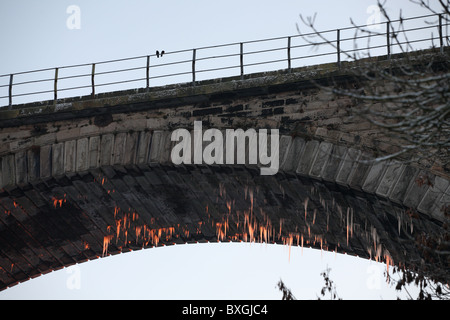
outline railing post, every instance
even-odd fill
[[[442,23],[442,14],[439,14],[439,31],[440,47],[440,52],[443,53],[444,48],[443,44],[443,40]]]
[[[57,88],[58,72],[58,68],[55,68],[55,72],[54,87],[54,99],[56,103],[57,97]]]
[[[387,21],[386,26],[386,33],[387,49],[387,57],[389,60],[391,56],[390,43],[390,21]]]
[[[148,90],[149,86],[149,73],[150,61],[150,57],[148,54],[147,58],[146,69],[146,87]]]
[[[288,70],[290,74],[291,71],[291,38],[289,35],[288,40],[287,50],[288,64]]]
[[[195,69],[196,53],[196,49],[193,49],[192,67],[192,82],[195,87],[195,80],[196,82],[195,75]]]
[[[340,51],[340,29],[337,29],[337,65],[339,69],[341,68],[341,64]]]
[[[240,68],[241,76],[241,80],[243,80],[244,74],[243,56],[243,44],[241,41],[240,46]]]
[[[12,105],[12,94],[13,78],[13,74],[10,74],[9,91],[9,109],[11,109]]]
[[[95,63],[93,63],[92,66],[91,82],[92,90],[92,97],[96,96],[95,95],[95,84],[94,80],[95,70]]]

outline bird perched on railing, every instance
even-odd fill
[[[162,49],[161,54],[157,49],[156,54],[157,58],[162,57],[164,55],[165,51],[163,50]]]

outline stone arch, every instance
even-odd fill
[[[264,241],[295,245],[309,245],[317,249],[337,251],[396,264],[408,265],[424,258],[413,242],[419,233],[438,234],[442,231],[442,206],[449,202],[450,187],[447,173],[432,167],[426,169],[418,164],[392,161],[372,162],[374,146],[373,128],[355,118],[349,119],[350,99],[335,99],[312,84],[309,80],[351,81],[344,73],[333,77],[334,68],[324,65],[298,70],[259,75],[241,81],[237,79],[218,79],[193,86],[179,85],[151,90],[133,90],[124,92],[38,103],[1,111],[0,154],[0,289],[62,267],[116,253],[155,246],[202,241]],[[204,120],[212,128],[280,128],[280,169],[275,176],[261,176],[257,165],[173,165],[169,159],[173,144],[169,136],[175,128],[191,126],[194,120]],[[384,152],[394,144],[384,140]]]
[[[145,131],[86,137],[22,151],[2,158],[2,171],[12,165],[10,184],[4,185],[0,197],[0,219],[2,230],[1,282],[3,288],[58,268],[116,253],[155,246],[202,241],[253,241],[313,247],[317,249],[343,252],[392,264],[406,265],[421,257],[413,241],[418,232],[439,232],[442,226],[434,211],[420,212],[428,201],[445,201],[446,193],[439,193],[435,178],[433,186],[423,185],[419,187],[415,180],[420,171],[416,170],[416,176],[407,174],[413,169],[405,166],[400,171],[396,162],[381,164],[360,162],[362,153],[354,149],[298,137],[280,136],[280,170],[275,176],[261,176],[257,165],[174,165],[169,161],[172,144],[169,131]],[[415,219],[406,212],[405,201],[415,198],[418,214],[427,219]],[[421,199],[408,195],[423,187]],[[42,157],[51,159],[51,168],[47,167],[49,163],[39,162]],[[39,166],[39,170],[28,170]],[[19,172],[21,167],[27,174]],[[97,148],[89,148],[97,143]],[[400,193],[405,197],[398,199]]]

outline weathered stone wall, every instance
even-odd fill
[[[84,99],[64,101],[55,105],[51,103],[42,106],[28,105],[18,107],[0,114],[0,162],[0,186],[29,183],[37,179],[82,171],[107,165],[143,164],[168,161],[173,144],[170,140],[171,131],[178,128],[186,128],[192,130],[194,121],[202,120],[204,129],[209,127],[221,129],[277,128],[282,136],[281,145],[287,158],[281,161],[281,170],[295,172],[314,178],[339,183],[364,192],[373,193],[442,220],[442,206],[449,202],[450,186],[448,175],[440,167],[392,161],[380,163],[363,163],[374,157],[396,151],[398,141],[387,139],[380,130],[352,113],[355,102],[347,97],[336,98],[303,79],[310,77],[324,77],[325,71],[305,68],[293,73],[275,73],[241,81],[232,79],[201,83],[196,86],[169,86],[146,92],[126,92],[121,95],[100,95],[96,100]],[[350,79],[335,76],[335,81],[344,83]],[[429,182],[420,185],[420,180]]]
[[[192,128],[194,120],[203,120],[204,124],[217,128],[279,128],[282,134],[320,139],[382,154],[396,150],[396,142],[383,137],[377,128],[352,114],[353,100],[348,98],[333,98],[332,95],[307,83],[295,82],[278,87],[267,87],[268,83],[249,80],[251,84],[262,87],[250,87],[242,92],[232,92],[241,86],[240,81],[235,81],[231,91],[214,93],[209,91],[218,90],[217,86],[202,90],[200,86],[196,87],[191,98],[181,97],[177,100],[178,90],[162,89],[162,96],[174,95],[173,99],[163,99],[141,103],[134,111],[132,105],[123,112],[117,111],[111,106],[111,110],[101,109],[98,113],[111,113],[110,119],[106,116],[95,116],[96,112],[89,107],[91,100],[84,103],[66,103],[66,107],[54,107],[54,111],[49,114],[39,112],[42,108],[25,108],[16,110],[13,119],[3,119],[0,110],[0,124],[14,126],[0,129],[0,138],[2,142],[0,149],[0,155],[25,149],[35,145],[39,146],[48,143],[63,142],[71,139],[109,133],[120,133],[146,130],[171,130],[182,127]],[[28,125],[21,125],[27,117],[31,117]],[[135,94],[145,101],[147,94]],[[20,113],[30,112],[31,115],[21,117]],[[4,111],[5,118],[11,111]],[[287,80],[293,75],[288,73]],[[203,95],[202,91],[210,92]]]
[[[258,75],[245,80],[229,79],[209,81],[201,83],[97,95],[94,100],[87,97],[16,106],[11,110],[0,110],[0,289],[62,267],[111,254],[155,246],[202,241],[255,241],[311,246],[404,265],[423,259],[413,240],[420,233],[441,233],[443,216],[441,207],[449,202],[450,188],[448,176],[441,168],[413,163],[387,162],[366,162],[375,156],[395,150],[397,141],[387,139],[370,124],[352,116],[353,100],[345,98],[334,98],[308,81],[332,77],[342,84],[350,79],[325,65],[298,70]],[[280,129],[280,170],[276,176],[261,176],[253,165],[173,166],[169,158],[174,142],[170,141],[172,130],[179,128],[192,129],[195,120],[202,120],[204,128]],[[417,210],[408,214],[405,207]]]
[[[309,178],[326,181],[387,198],[394,202],[419,211],[439,220],[443,220],[442,206],[448,203],[449,181],[413,166],[394,161],[376,163],[364,162],[371,159],[370,155],[355,148],[329,142],[282,135],[280,139],[280,166],[279,171],[296,173]],[[1,182],[3,187],[32,183],[42,179],[72,174],[111,165],[145,165],[154,163],[171,164],[171,151],[175,143],[171,141],[171,131],[154,130],[119,132],[117,134],[109,133],[58,142],[28,149],[1,157]],[[418,184],[417,180],[427,175],[430,184]]]

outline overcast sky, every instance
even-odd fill
[[[296,0],[244,0],[212,1],[208,0],[124,1],[120,0],[72,1],[59,0],[55,1],[1,0],[0,5],[0,75],[30,70],[153,54],[157,50],[163,49],[167,52],[213,45],[292,35],[297,35],[296,23],[302,26],[299,15],[310,16],[317,12],[316,27],[323,30],[349,26],[351,17],[357,25],[372,22],[374,12],[369,9],[377,2],[373,0]],[[332,253],[296,248],[292,251],[289,259],[286,247],[273,245],[245,244],[196,244],[146,250],[100,259],[49,274],[0,292],[0,299],[90,298],[179,299],[280,299],[281,295],[275,286],[280,277],[292,289],[297,298],[315,299],[323,284],[320,274],[328,265],[332,270],[331,275],[336,282],[338,294],[345,299],[394,299],[398,294],[386,283],[382,273],[385,267],[374,262]],[[406,0],[387,1],[387,10],[396,18],[401,8],[404,16],[417,16],[428,12]]]

